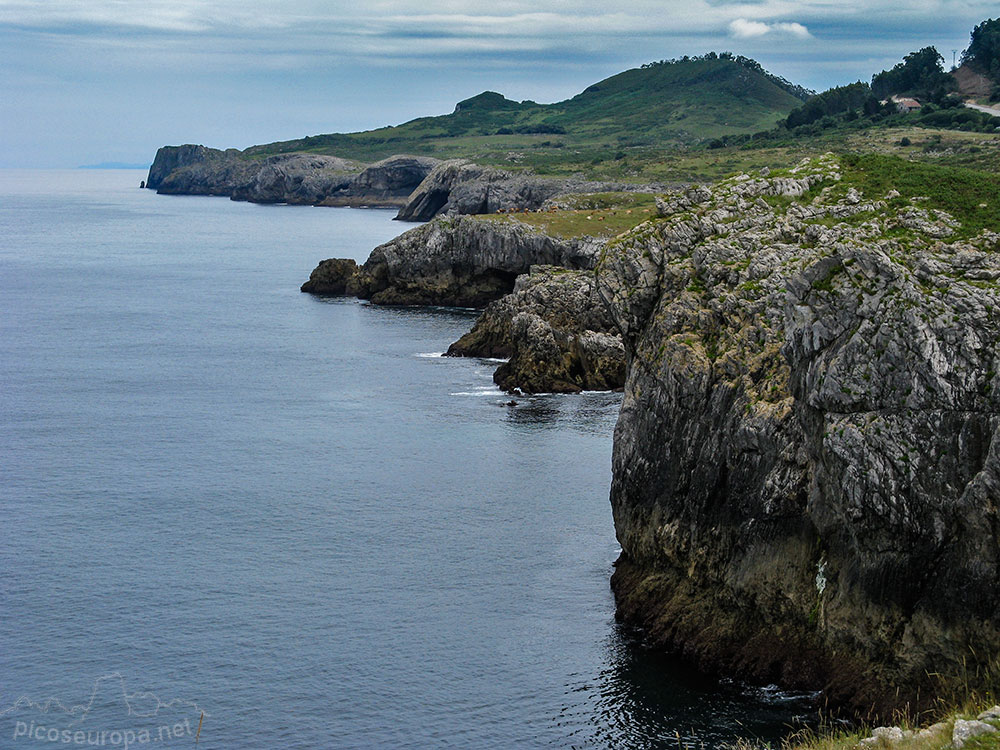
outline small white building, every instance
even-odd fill
[[[919,101],[913,98],[894,96],[890,99],[896,106],[900,113],[908,113],[920,110],[922,106]]]

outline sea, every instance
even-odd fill
[[[705,678],[644,646],[641,634],[616,623],[609,581],[618,550],[609,507],[612,436],[621,394],[506,396],[492,385],[493,361],[439,356],[475,321],[475,310],[377,307],[355,299],[306,296],[298,288],[319,260],[333,256],[364,260],[372,248],[410,228],[384,210],[252,205],[221,198],[161,196],[139,188],[144,172],[126,170],[0,171],[0,748],[98,747],[298,748],[719,748],[742,737],[775,743],[814,710],[804,696]]]

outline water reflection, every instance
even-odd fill
[[[815,713],[814,696],[783,693],[772,688],[753,689],[741,684],[711,679],[699,674],[680,661],[646,647],[634,630],[616,624],[609,636],[607,646],[608,664],[593,683],[574,687],[566,696],[583,692],[588,697],[581,703],[572,701],[590,726],[580,726],[573,732],[574,744],[615,748],[670,748],[674,750],[690,750],[720,747],[743,737],[777,744],[782,737],[804,725]],[[789,724],[789,717],[797,714],[795,721],[795,725]]]
[[[482,311],[474,308],[470,308],[435,306],[410,306],[376,305],[369,302],[356,300],[366,311],[373,312],[388,318],[395,318],[409,322],[446,321],[461,319],[468,319],[470,328]]]
[[[526,396],[513,396],[508,399],[517,403],[509,408],[506,417],[509,424],[522,428],[535,429],[567,428],[586,433],[607,435],[611,433],[621,404],[622,394],[614,392],[591,392],[579,394],[545,394]]]

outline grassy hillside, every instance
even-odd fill
[[[812,94],[766,72],[753,60],[711,53],[703,57],[653,63],[607,78],[568,100],[552,104],[512,101],[493,91],[459,102],[449,115],[419,118],[400,125],[357,133],[321,135],[252,147],[244,153],[251,158],[294,151],[327,154],[371,162],[400,152],[448,159],[460,157],[514,171],[529,170],[542,175],[581,175],[590,179],[635,182],[686,182],[715,180],[737,171],[786,165],[819,153],[879,152],[917,161],[996,172],[1000,169],[1000,131],[989,116],[956,106],[905,114],[881,111],[871,116],[853,109],[793,128],[778,124]]]
[[[545,150],[544,166],[558,173],[580,162],[613,158],[621,149],[639,147],[674,147],[725,136],[766,130],[801,103],[801,90],[766,73],[750,60],[713,56],[661,62],[624,72],[595,84],[569,100],[549,105],[509,100],[494,92],[487,92],[459,103],[452,114],[421,118],[396,126],[358,133],[322,135],[253,147],[246,152],[253,156],[299,151],[334,155],[368,161],[399,153],[446,157],[469,157],[485,163],[510,162],[510,151]],[[531,158],[522,158],[523,166],[540,167]],[[562,159],[558,152],[564,148],[568,153]]]
[[[625,193],[605,193],[567,196],[561,199],[561,206],[553,209],[518,213],[513,215],[487,214],[474,217],[477,221],[498,222],[517,222],[530,225],[549,235],[565,238],[575,238],[587,236],[608,238],[620,234],[657,215],[654,195],[645,193],[629,192]]]

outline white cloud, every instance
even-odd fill
[[[783,22],[769,23],[741,18],[732,21],[729,25],[730,34],[739,39],[749,39],[763,36],[773,33],[785,34],[799,38],[808,38],[812,36],[804,25],[794,22]]]
[[[729,26],[731,34],[738,38],[750,38],[762,36],[770,32],[772,28],[767,23],[740,18],[732,21]]]
[[[809,38],[811,35],[807,28],[803,25],[795,22],[785,22],[773,24],[773,28],[779,31],[801,38]]]

